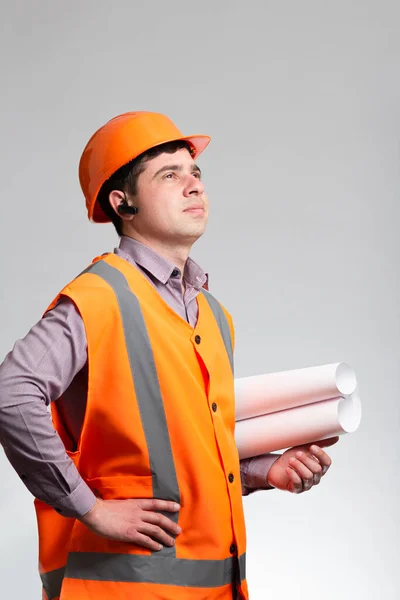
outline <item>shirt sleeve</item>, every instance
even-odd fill
[[[242,495],[246,496],[256,491],[262,490],[275,489],[274,487],[268,484],[267,479],[270,468],[281,455],[279,454],[270,453],[259,456],[240,460],[240,468],[242,488]]]
[[[0,441],[11,464],[25,485],[35,497],[50,505],[62,515],[70,517],[80,517],[94,507],[96,497],[81,477],[53,426],[49,410],[50,403],[59,398],[68,387],[75,376],[87,362],[87,343],[83,322],[73,302],[65,297],[34,326],[23,339],[17,341],[13,349],[6,357],[0,368]]]

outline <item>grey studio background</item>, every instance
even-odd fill
[[[199,161],[210,199],[211,215],[207,234],[193,249],[193,256],[210,274],[211,291],[230,309],[236,324],[236,377],[345,360],[356,369],[363,406],[362,426],[329,450],[334,465],[318,487],[298,496],[278,491],[258,493],[244,500],[248,535],[248,580],[252,600],[299,598],[313,600],[399,599],[399,541],[399,319],[400,77],[400,4],[396,1],[296,1],[146,2],[72,0],[4,3],[1,21],[1,221],[1,361],[16,339],[24,336],[62,286],[82,270],[94,256],[113,248],[118,242],[112,226],[92,225],[87,220],[76,171],[80,154],[90,135],[109,118],[129,110],[153,110],[167,113],[185,133],[209,133],[213,141]],[[0,507],[1,549],[0,596],[19,600],[41,597],[37,568],[37,535],[32,499],[0,451],[1,486]]]

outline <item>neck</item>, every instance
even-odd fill
[[[157,240],[143,236],[135,232],[135,234],[130,234],[124,233],[124,235],[133,239],[149,247],[163,257],[180,269],[181,273],[181,279],[183,276],[184,268],[188,258],[192,244],[188,245],[183,243],[179,244],[175,242],[167,240]]]

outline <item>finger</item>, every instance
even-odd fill
[[[322,473],[320,474],[314,474],[313,479],[313,486],[319,484],[322,477]]]
[[[305,465],[301,461],[294,457],[290,459],[290,467],[296,471],[302,480],[304,490],[308,490],[312,487],[313,479],[313,472]]]
[[[314,474],[322,474],[322,467],[318,459],[307,453],[299,451],[300,452],[296,452],[296,458],[304,464],[305,464],[310,471]]]
[[[139,532],[135,530],[134,535],[132,535],[128,541],[132,542],[142,547],[147,548],[153,551],[159,551],[163,548],[162,544],[161,544],[154,540],[150,537]]]
[[[320,464],[318,460],[315,456],[311,454],[311,458],[319,464],[321,469],[319,475],[319,481],[325,473],[326,471],[326,467]],[[316,481],[316,475],[314,472],[314,481]]]
[[[140,533],[144,534],[159,542],[166,546],[173,546],[175,543],[175,539],[167,534],[164,530],[157,526],[149,523],[142,522],[137,528]]]
[[[153,498],[147,499],[140,499],[136,501],[138,506],[144,510],[153,511],[159,511],[176,512],[180,510],[180,505],[175,502],[157,499]]]
[[[167,517],[161,514],[148,511],[143,511],[141,516],[143,521],[155,525],[157,525],[163,529],[167,530],[176,535],[178,535],[182,532],[180,526]]]
[[[287,467],[285,470],[289,478],[289,481],[287,485],[287,490],[293,493],[301,493],[303,490],[303,483],[301,478],[291,467]]]
[[[325,451],[315,445],[310,446],[310,450],[318,460],[322,467],[323,473],[324,475],[328,469],[331,465],[332,461],[328,454],[324,452]]]

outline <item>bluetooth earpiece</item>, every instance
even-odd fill
[[[117,212],[122,215],[124,214],[137,215],[139,211],[138,207],[129,205],[123,202],[119,204],[117,208]]]
[[[132,215],[134,216],[138,214],[139,210],[139,208],[135,206],[129,205],[126,196],[127,195],[123,192],[122,191],[123,197],[120,202],[120,204],[116,207],[116,211],[121,215]]]

